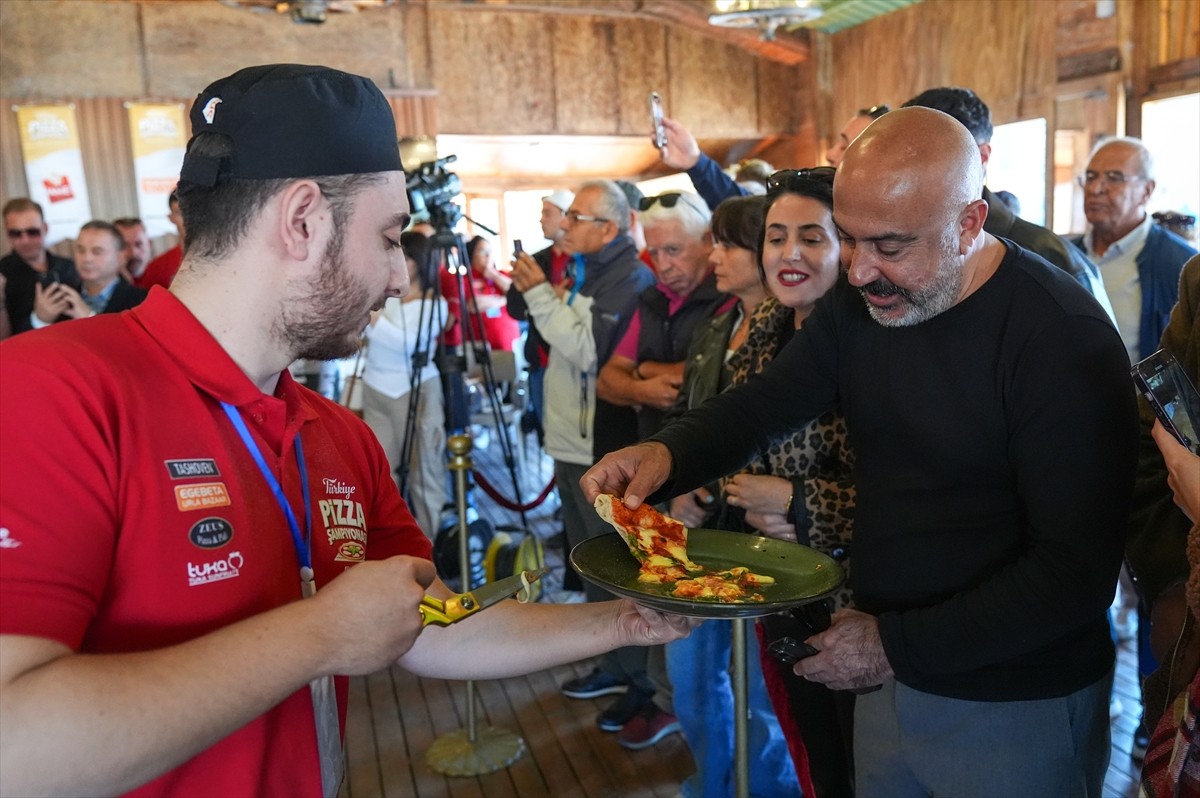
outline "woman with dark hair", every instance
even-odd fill
[[[737,303],[696,329],[689,347],[679,399],[672,414],[697,406],[731,384],[729,362],[747,339],[750,318],[768,295],[757,266],[765,204],[762,196],[727,199],[716,208],[711,220],[713,248],[710,258],[718,290],[736,297]],[[666,645],[667,670],[673,691],[674,710],[698,769],[682,786],[681,793],[686,798],[724,797],[734,793],[733,690],[730,675],[732,631],[730,621],[713,619],[696,627],[688,638]],[[782,731],[771,704],[757,657],[748,657],[748,693],[747,698],[751,793],[755,795],[800,798],[800,785]],[[699,526],[710,514],[718,491],[684,495],[671,504],[672,514],[690,526]]]
[[[774,298],[762,302],[751,319],[748,339],[730,362],[733,383],[744,382],[771,362],[812,311],[817,301],[835,285],[840,273],[840,243],[832,218],[833,167],[780,171],[768,178],[764,232],[759,259],[760,274]],[[745,523],[760,534],[806,544],[833,557],[848,569],[855,491],[852,476],[854,457],[848,443],[846,425],[840,413],[827,413],[773,446],[722,486],[726,503],[745,513]],[[853,795],[852,740],[853,695],[803,680],[766,652],[766,643],[787,635],[801,639],[811,635],[787,614],[761,619],[763,669],[772,699],[793,754],[805,795],[826,798]],[[849,605],[852,597],[845,586],[833,597],[834,610]]]
[[[467,302],[471,303],[473,291],[474,304],[466,315],[460,310],[457,281],[455,276],[445,271],[441,274],[443,293],[449,303],[453,326],[447,330],[446,342],[449,346],[462,343],[462,317],[477,314],[482,327],[476,324],[474,340],[487,340],[492,350],[512,352],[514,342],[520,335],[519,324],[507,313],[505,296],[512,279],[498,269],[492,256],[492,243],[478,234],[467,243],[465,255],[469,266],[470,286],[463,285]]]

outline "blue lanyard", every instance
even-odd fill
[[[253,439],[242,417],[235,407],[225,402],[220,403],[272,491],[286,518],[300,566],[301,593],[307,598],[315,593],[315,575],[312,568],[311,547],[312,518],[309,485],[300,434],[296,434],[294,444],[303,497],[305,516],[305,534],[301,535],[299,524],[279,482],[269,468],[260,449]]]
[[[585,276],[585,263],[584,256],[579,253],[575,253],[572,257],[574,265],[572,287],[566,302],[567,305],[572,305],[575,298],[584,284]]]

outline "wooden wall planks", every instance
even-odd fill
[[[1052,114],[1061,68],[1073,79],[1118,69],[1120,85],[1130,94],[1129,127],[1136,131],[1138,98],[1200,85],[1200,4],[1193,0],[1116,0],[1114,15],[1100,20],[1094,0],[998,0],[989,3],[929,0],[830,36],[811,34],[811,58],[795,67],[761,57],[667,16],[639,17],[636,2],[621,14],[537,13],[539,0],[505,4],[404,3],[379,11],[333,15],[325,26],[295,26],[284,15],[233,10],[214,2],[101,2],[97,0],[2,0],[0,6],[0,93],[6,104],[31,98],[76,101],[84,118],[105,128],[82,131],[98,216],[132,212],[132,185],[106,184],[131,172],[122,116],[83,101],[191,98],[212,78],[251,63],[278,61],[323,62],[372,77],[384,90],[416,90],[417,97],[393,102],[402,134],[642,136],[646,132],[646,92],[662,91],[668,110],[705,139],[756,142],[749,147],[781,164],[816,164],[830,139],[857,108],[880,102],[896,105],[931,85],[969,85],[990,104],[996,123]],[[13,118],[7,110],[0,121],[0,200],[23,193],[24,180]],[[103,38],[103,50],[63,45]]]

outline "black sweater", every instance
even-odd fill
[[[660,494],[683,492],[736,469],[771,440],[840,404],[857,454],[854,584],[858,608],[878,616],[883,645],[898,681],[921,691],[973,700],[1025,700],[1066,695],[1096,681],[1112,667],[1114,655],[1106,618],[1120,565],[1134,470],[1137,432],[1134,394],[1122,341],[1097,302],[1067,275],[1007,241],[1009,251],[994,275],[974,293],[944,313],[915,327],[886,328],[871,320],[857,291],[843,279],[823,298],[790,344],[762,374],[712,400],[655,436],[673,452],[673,478]]]

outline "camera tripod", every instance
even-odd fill
[[[514,445],[504,418],[499,385],[495,375],[490,346],[483,332],[483,318],[476,306],[476,295],[470,276],[471,266],[465,257],[465,247],[461,236],[451,229],[461,213],[455,205],[447,209],[431,208],[431,220],[436,225],[428,264],[418,264],[426,291],[421,303],[417,338],[415,343],[410,374],[410,400],[407,412],[400,462],[396,470],[402,495],[408,500],[410,494],[409,475],[411,456],[416,437],[421,384],[420,374],[429,361],[429,352],[434,350],[439,371],[451,380],[460,380],[467,369],[469,351],[479,368],[486,405],[491,415],[516,498],[521,498],[520,480],[516,467]],[[435,292],[439,290],[438,274],[444,269],[453,276],[460,312],[461,344],[455,348],[446,346],[438,342],[445,322]],[[522,508],[519,512],[522,528],[529,526]],[[496,233],[477,222],[472,223],[489,233]],[[446,396],[448,408],[452,397]]]

